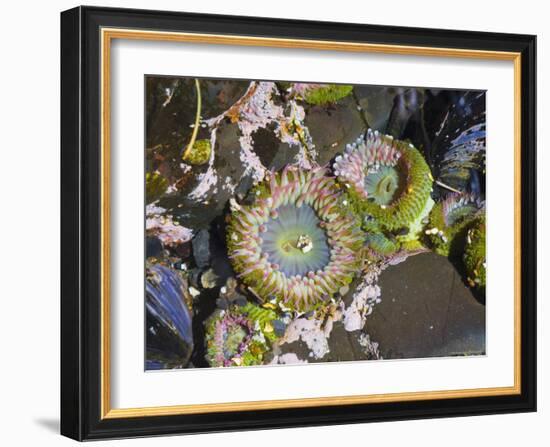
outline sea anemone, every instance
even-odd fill
[[[211,145],[211,141],[208,139],[204,139],[200,140],[196,140],[193,145],[190,149],[185,155],[184,160],[185,161],[192,165],[201,165],[205,164],[209,161],[211,154],[212,149]]]
[[[206,334],[207,360],[212,367],[242,366],[249,366],[262,364],[265,355],[270,349],[272,342],[277,339],[272,323],[277,314],[271,310],[261,308],[248,302],[246,305],[241,307],[235,306],[228,310],[219,310],[210,317],[206,324]]]
[[[281,173],[272,173],[252,191],[255,198],[251,205],[234,205],[229,221],[227,236],[229,255],[234,269],[245,284],[263,301],[275,301],[289,309],[303,312],[314,309],[325,302],[343,286],[350,283],[358,268],[358,252],[363,242],[363,236],[353,215],[348,210],[339,187],[334,178],[327,176],[324,168],[306,170],[287,165]]]
[[[293,84],[293,90],[301,96],[308,103],[314,105],[320,105],[322,106],[335,103],[341,99],[348,96],[353,90],[353,86],[349,85],[329,84],[299,83]]]
[[[412,145],[402,141],[394,140],[392,136],[383,135],[369,129],[366,135],[360,137],[352,144],[348,144],[343,155],[336,157],[333,168],[339,182],[346,186],[352,208],[362,218],[363,229],[369,233],[369,245],[375,250],[380,249],[384,255],[388,254],[398,249],[402,244],[418,240],[422,226],[422,222],[427,216],[433,204],[431,197],[433,179],[429,168],[420,152]]]
[[[485,207],[484,201],[472,194],[466,194],[454,193],[449,195],[443,200],[435,205],[432,210],[429,217],[429,222],[425,231],[429,244],[438,253],[445,256],[461,254],[464,244],[464,238],[469,227],[474,220],[484,213]]]
[[[389,230],[398,230],[409,225],[416,220],[425,208],[431,193],[433,181],[430,170],[423,157],[413,145],[402,141],[394,140],[391,136],[383,135],[369,129],[366,135],[358,138],[355,143],[347,145],[343,155],[336,157],[334,165],[334,172],[340,182],[348,187],[348,191],[362,215],[373,219]]]
[[[485,218],[483,217],[476,220],[471,226],[467,232],[466,239],[466,244],[463,259],[467,277],[467,281],[470,287],[481,289],[485,288],[486,280],[486,231]]]

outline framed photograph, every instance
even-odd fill
[[[88,7],[80,7],[61,13],[61,122],[62,224],[61,433],[78,440],[364,422],[529,411],[536,410],[536,345],[535,36]]]

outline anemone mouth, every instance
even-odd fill
[[[374,218],[387,229],[391,231],[406,227],[416,220],[424,209],[430,197],[433,181],[430,170],[423,157],[413,145],[369,129],[366,135],[360,137],[353,143],[347,145],[343,154],[335,159],[333,170],[339,182],[347,187],[349,195],[358,206],[354,207],[363,215]]]
[[[403,186],[406,182],[403,176],[395,166],[384,166],[367,172],[364,177],[364,189],[366,192],[367,198],[379,205],[387,206],[394,202],[401,193]]]
[[[239,348],[246,339],[249,333],[247,329],[243,326],[237,324],[229,327],[223,336],[222,348],[223,350],[224,358],[229,359],[233,358],[235,355],[239,354]]]
[[[287,276],[305,275],[323,268],[330,262],[330,250],[325,231],[320,227],[321,221],[311,206],[305,205],[298,207],[294,205],[286,205],[279,208],[276,217],[270,217],[265,226],[265,232],[261,234],[262,244],[262,251],[268,255],[268,261],[278,266],[279,270]]]
[[[228,250],[232,264],[239,277],[263,300],[275,299],[289,308],[300,311],[311,309],[326,301],[344,285],[348,284],[356,272],[358,265],[357,251],[362,246],[363,238],[355,218],[343,205],[343,195],[334,178],[327,176],[324,168],[305,170],[292,166],[286,166],[281,173],[271,173],[267,179],[256,187],[256,201],[250,206],[239,206],[231,215],[228,234]]]

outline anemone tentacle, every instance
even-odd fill
[[[363,237],[355,218],[342,203],[342,192],[334,178],[328,176],[325,168],[306,170],[289,165],[280,172],[273,172],[256,187],[254,194],[256,198],[253,204],[241,206],[230,215],[227,241],[230,260],[239,277],[263,300],[274,299],[283,303],[288,308],[298,311],[305,311],[315,308],[325,302],[344,285],[351,281],[358,268],[359,262],[357,253],[363,242]]]

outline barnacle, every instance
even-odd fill
[[[256,187],[254,204],[236,206],[230,216],[227,240],[230,260],[237,274],[262,300],[279,302],[287,308],[298,311],[305,311],[313,309],[324,303],[343,286],[350,283],[359,265],[357,253],[363,243],[363,236],[352,213],[343,204],[342,193],[334,178],[327,176],[324,168],[305,170],[292,166],[286,166],[281,173],[273,173]]]

